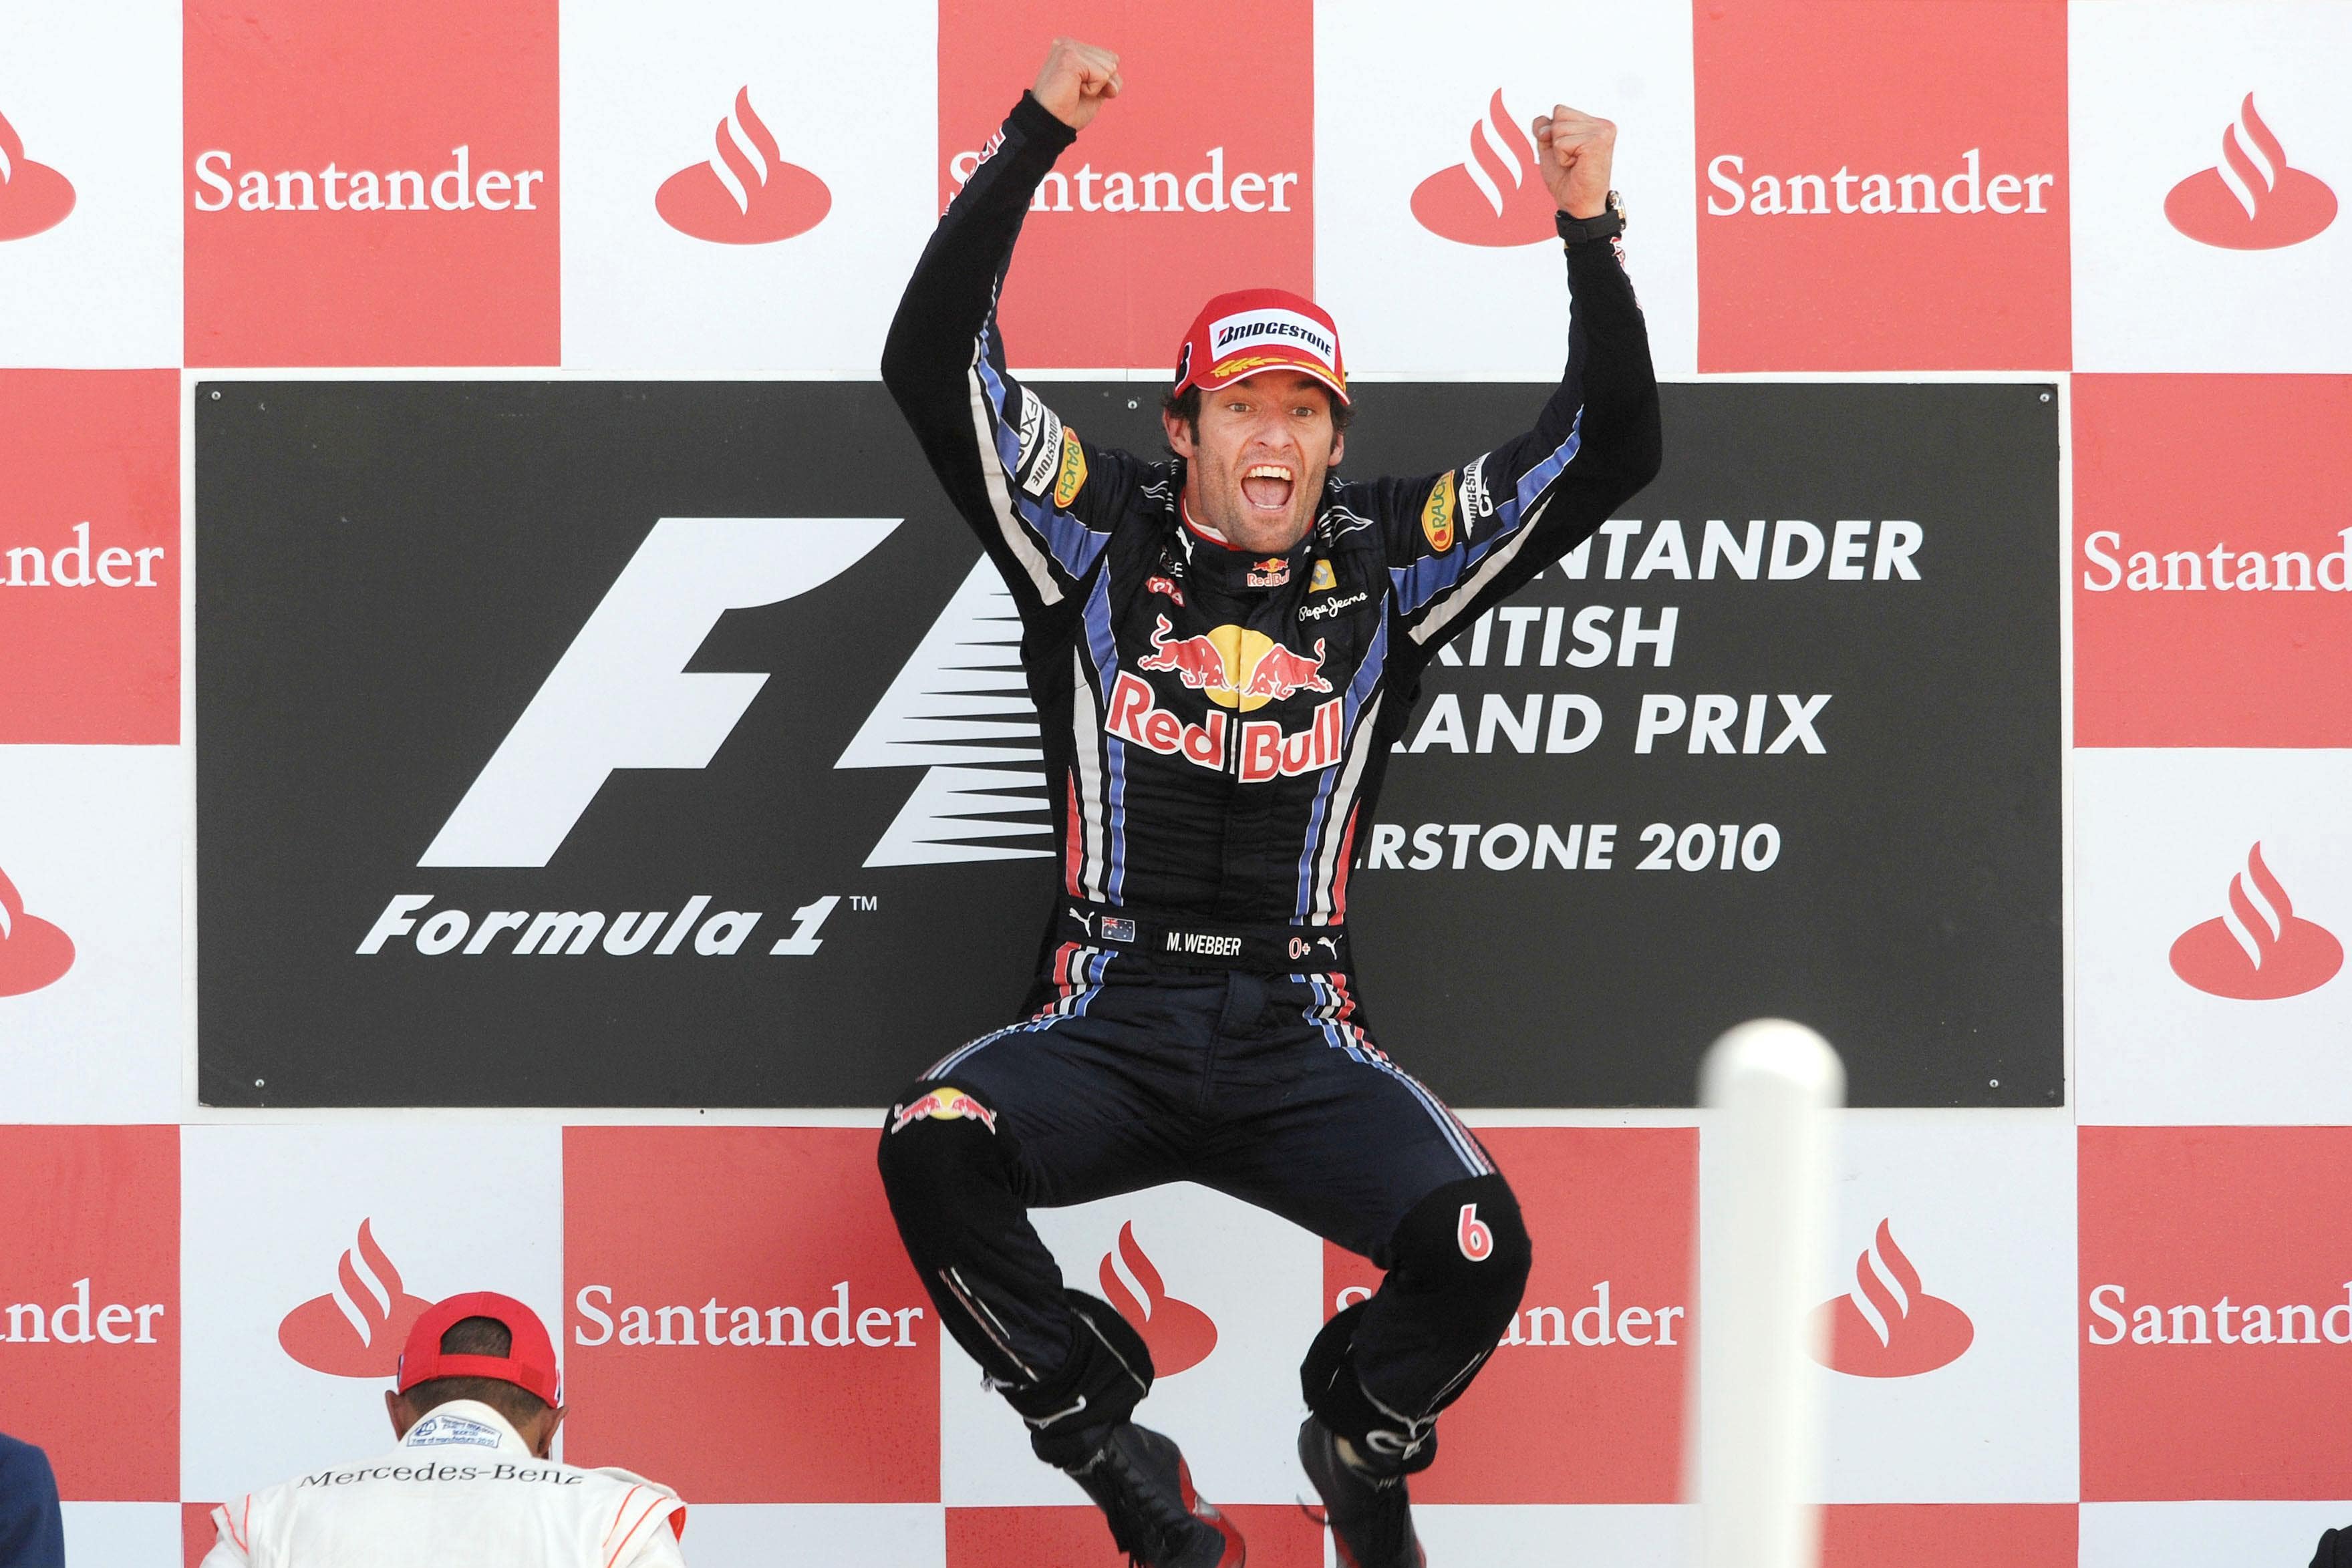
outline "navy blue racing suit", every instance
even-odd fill
[[[953,504],[979,535],[1019,607],[1027,683],[1038,710],[1063,874],[1035,988],[1021,1020],[948,1053],[895,1104],[881,1141],[881,1167],[900,1232],[950,1332],[1030,1422],[1040,1455],[1055,1459],[1140,1399],[1151,1376],[1141,1342],[1097,1299],[1067,1289],[1024,1213],[1189,1178],[1280,1214],[1387,1269],[1383,1289],[1328,1324],[1302,1371],[1309,1407],[1358,1446],[1417,1469],[1433,1451],[1433,1416],[1465,1387],[1516,1312],[1529,1258],[1514,1197],[1475,1137],[1423,1086],[1374,1045],[1357,1001],[1345,925],[1353,848],[1429,661],[1444,643],[1589,535],[1657,470],[1658,400],[1642,315],[1612,240],[1566,246],[1573,303],[1566,371],[1531,429],[1439,475],[1327,482],[1313,528],[1286,554],[1265,558],[1228,549],[1181,517],[1182,468],[1089,443],[1009,371],[994,308],[1033,191],[1075,133],[1025,95],[929,242],[892,325],[882,371]]]

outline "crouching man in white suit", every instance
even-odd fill
[[[214,1509],[218,1541],[201,1568],[684,1568],[679,1545],[687,1509],[672,1490],[618,1469],[577,1469],[547,1457],[563,1415],[555,1354],[545,1327],[529,1306],[495,1292],[473,1292],[445,1300],[422,1314],[412,1330],[386,1404],[399,1447],[366,1461],[310,1473]]]

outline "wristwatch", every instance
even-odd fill
[[[1588,219],[1578,219],[1562,211],[1555,212],[1557,231],[1564,242],[1570,244],[1610,238],[1623,234],[1626,225],[1624,207],[1620,193],[1612,189],[1607,195],[1605,210],[1602,214]]]

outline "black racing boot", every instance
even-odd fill
[[[1385,1476],[1369,1472],[1349,1462],[1340,1453],[1337,1436],[1318,1419],[1310,1416],[1298,1431],[1298,1452],[1303,1466],[1323,1500],[1327,1521],[1334,1532],[1339,1562],[1348,1568],[1425,1568],[1426,1559],[1412,1524],[1406,1477],[1402,1471]]]
[[[1091,1454],[1066,1471],[1088,1493],[1106,1515],[1116,1543],[1139,1568],[1243,1568],[1246,1551],[1240,1532],[1216,1508],[1198,1497],[1177,1444],[1164,1436],[1127,1420],[1110,1428]]]

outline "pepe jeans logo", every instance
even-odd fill
[[[1215,1323],[1203,1310],[1169,1294],[1158,1269],[1135,1238],[1132,1221],[1123,1223],[1114,1249],[1101,1258],[1097,1276],[1106,1298],[1147,1343],[1157,1375],[1164,1379],[1199,1364],[1212,1354],[1219,1339]]]
[[[2282,143],[2256,110],[2251,91],[2221,135],[2221,162],[2181,180],[2167,195],[2164,209],[2168,221],[2185,236],[2207,245],[2230,249],[2273,249],[2293,246],[2317,235],[2333,223],[2338,205],[2334,191],[2314,175],[2289,166]]]
[[[663,183],[656,194],[656,210],[668,225],[692,237],[719,244],[755,245],[779,242],[813,229],[828,214],[832,203],[830,189],[815,173],[784,161],[774,135],[751,107],[747,86],[737,93],[730,113],[718,123],[714,135],[716,156],[680,171]]]

